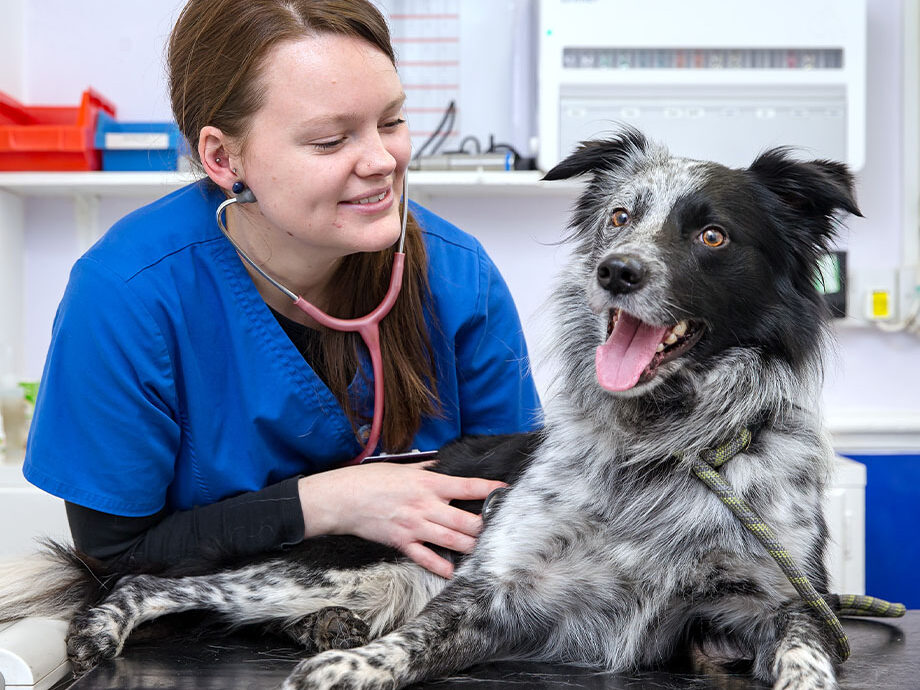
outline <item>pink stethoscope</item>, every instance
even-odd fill
[[[227,199],[218,206],[216,213],[217,224],[241,257],[271,284],[290,298],[297,307],[323,326],[336,330],[348,332],[357,331],[366,345],[371,358],[374,383],[374,409],[371,430],[364,448],[357,456],[344,464],[351,465],[360,463],[369,456],[378,443],[382,425],[384,402],[383,372],[379,333],[379,323],[390,311],[400,293],[405,259],[404,249],[408,212],[408,172],[404,176],[401,225],[401,232],[397,249],[394,255],[391,276],[387,292],[380,304],[371,312],[364,317],[349,319],[342,319],[330,316],[301,297],[292,292],[257,265],[230,235],[223,222],[222,214],[227,207],[235,203],[252,203],[257,201],[251,190],[246,188],[235,196]]]

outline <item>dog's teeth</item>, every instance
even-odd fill
[[[673,327],[672,332],[675,335],[679,337],[683,336],[687,332],[688,325],[686,321],[680,321],[677,325]]]
[[[664,343],[665,345],[669,345],[673,344],[678,341],[678,336],[676,335],[672,332],[665,338]]]
[[[663,352],[665,348],[665,346],[663,343],[659,343],[656,349],[656,352]]]

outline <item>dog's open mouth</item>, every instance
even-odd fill
[[[599,385],[610,391],[624,391],[653,379],[661,365],[678,357],[695,345],[704,332],[702,326],[692,321],[682,321],[672,326],[656,326],[646,323],[618,308],[609,312],[608,340],[596,350],[596,372]]]

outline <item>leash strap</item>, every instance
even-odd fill
[[[893,618],[905,616],[906,609],[903,604],[890,602],[870,596],[846,594],[846,595],[829,594],[824,596],[832,609],[842,616],[861,617],[880,617]]]
[[[898,617],[905,615],[905,607],[901,604],[893,604],[876,598],[857,595],[829,595],[823,596],[816,591],[804,573],[777,539],[773,531],[730,485],[718,471],[719,467],[750,445],[752,434],[746,427],[732,440],[718,448],[705,450],[693,461],[692,468],[695,475],[714,492],[752,534],[756,537],[779,566],[802,599],[830,629],[836,640],[841,659],[845,661],[850,655],[849,642],[840,622],[832,609],[831,604],[843,615]]]

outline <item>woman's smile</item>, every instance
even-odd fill
[[[341,206],[351,207],[351,210],[363,213],[374,214],[389,210],[393,203],[394,197],[392,193],[392,187],[389,186],[381,190],[376,190],[345,201],[340,202]]]

